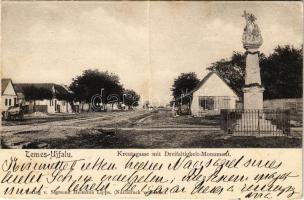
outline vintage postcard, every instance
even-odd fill
[[[72,1],[19,1],[2,0],[1,5],[1,120],[0,155],[0,198],[7,199],[209,199],[302,199],[303,73],[303,3],[299,1]]]

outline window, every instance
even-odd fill
[[[9,100],[9,106],[13,105],[12,104],[12,102],[10,98]]]
[[[5,106],[8,106],[8,99],[5,99]]]
[[[17,98],[14,98],[14,105],[18,104],[17,103]]]
[[[227,96],[200,96],[199,99],[199,106],[204,110],[214,110],[229,109],[230,107],[230,98]]]
[[[203,110],[214,110],[214,97],[208,96],[200,96],[199,99],[199,105],[202,109],[203,107]]]

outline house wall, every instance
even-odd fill
[[[88,112],[90,109],[90,104],[86,103],[80,103],[79,108],[80,112]]]
[[[47,112],[50,113],[57,113],[55,112],[65,113],[72,112],[72,110],[71,106],[68,101],[63,100],[53,99],[49,100],[45,99],[46,100],[36,100],[35,103],[37,105],[46,105],[47,107]],[[33,102],[30,103],[33,105]]]
[[[236,103],[238,99],[237,95],[234,92],[224,81],[215,74],[212,74],[208,79],[198,90],[193,93],[193,98],[191,106],[191,111],[192,115],[199,116],[200,114],[203,110],[199,105],[199,96],[215,96],[219,97],[228,96],[230,100],[229,103],[229,108],[231,109],[235,109]],[[216,110],[216,112],[220,113],[220,110]]]
[[[13,96],[12,94],[12,96],[8,95],[2,95],[1,100],[1,111],[5,111],[11,106],[17,105],[15,104],[18,103],[17,100],[17,96]]]
[[[26,102],[23,94],[18,94],[17,92],[17,103],[21,105],[24,105]]]
[[[117,103],[113,103],[115,104],[106,104],[106,107],[107,111],[114,111],[121,110]]]
[[[3,93],[1,97],[1,111],[4,111],[8,109],[8,107],[16,105],[18,103],[17,100],[17,96],[13,87],[12,82],[8,82],[10,83],[7,86],[7,87]]]

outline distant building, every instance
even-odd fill
[[[29,113],[37,111],[51,113],[62,113],[73,112],[72,107],[68,100],[66,99],[69,97],[70,93],[66,88],[66,87],[56,84],[52,83],[15,83],[14,87],[17,93],[19,102],[23,102],[24,105],[26,105]],[[43,88],[48,90],[52,93],[52,97],[51,99],[47,99],[31,101],[26,101],[24,98],[24,88],[29,87],[33,86],[37,88]]]
[[[206,114],[219,114],[221,109],[236,109],[236,104],[239,98],[235,90],[230,87],[225,80],[221,78],[218,74],[214,72],[210,72],[202,79],[194,90],[190,92],[192,95],[191,111],[192,115],[196,116],[200,116]]]
[[[1,79],[1,111],[6,111],[10,106],[14,106],[18,103],[17,100],[17,94],[14,87],[13,83],[11,79]]]

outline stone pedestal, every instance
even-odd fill
[[[245,87],[243,90],[244,94],[244,109],[261,110],[263,109],[263,94],[264,88],[257,86],[253,86],[249,87]]]
[[[258,109],[262,110],[263,108],[263,93],[264,89],[261,85],[261,81],[259,63],[259,59],[258,55],[259,53],[258,49],[247,49],[246,64],[245,86],[243,90],[244,94],[244,109]]]
[[[246,73],[245,82],[245,86],[247,85],[256,84],[261,85],[260,69],[259,64],[259,52],[257,48],[248,48],[246,52]]]

